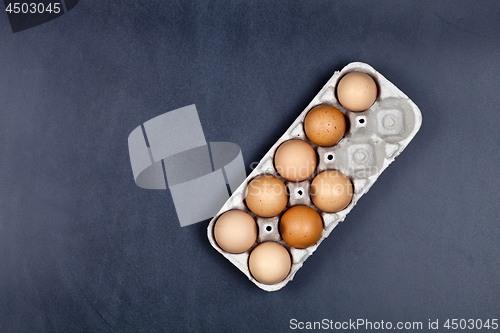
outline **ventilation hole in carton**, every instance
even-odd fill
[[[266,225],[266,231],[268,231],[268,232],[272,231],[272,227],[268,225],[267,227]]]
[[[365,119],[361,118],[357,121],[361,124],[363,124],[365,121]]]
[[[328,156],[327,154],[327,159],[329,160],[333,160],[333,155],[329,154]]]
[[[300,197],[303,193],[302,190],[298,190],[297,192]]]

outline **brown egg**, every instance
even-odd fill
[[[332,213],[340,211],[346,208],[352,200],[353,192],[353,187],[351,181],[344,175],[340,172],[335,170],[328,170],[321,173],[315,177],[311,184],[310,190],[311,198],[315,206],[326,212]]]
[[[214,237],[218,245],[225,251],[232,253],[241,253],[247,251],[255,242],[257,238],[257,225],[254,219],[248,213],[238,210],[231,210],[222,214],[217,220],[214,227]]]
[[[321,216],[313,209],[306,206],[300,205],[292,207],[285,212],[281,218],[280,223],[280,232],[283,239],[286,243],[295,248],[302,249],[306,248],[316,243],[321,237],[323,229],[323,222]]]
[[[328,105],[319,105],[312,109],[305,118],[304,123],[304,128],[306,136],[314,143],[321,146],[331,146],[335,144],[344,136],[346,128],[346,122],[343,114],[335,107]]]
[[[291,267],[291,258],[289,252],[281,245],[275,242],[264,242],[254,248],[249,257],[248,263],[250,272],[256,280],[264,284],[275,284],[283,280],[289,274]]]
[[[347,109],[353,111],[363,111],[370,107],[375,101],[377,97],[377,85],[372,77],[366,73],[358,72],[350,72],[341,78],[341,79],[337,86],[337,96],[340,103]]]
[[[307,142],[298,139],[294,139],[285,142],[278,147],[274,158],[275,168],[282,177],[290,181],[297,182],[307,179],[315,170],[317,162],[316,152]]]
[[[271,217],[280,213],[286,206],[288,201],[288,197],[285,184],[278,178],[270,175],[262,175],[255,178],[248,184],[245,196],[246,204],[251,211],[257,215],[264,217]]]

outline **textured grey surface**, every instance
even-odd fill
[[[423,321],[451,318],[500,318],[500,179],[498,175],[500,135],[500,37],[500,4],[492,1],[409,2],[405,1],[354,2],[340,1],[233,2],[99,1],[81,0],[71,12],[43,25],[13,35],[6,15],[0,13],[0,300],[0,332],[287,332],[292,317],[303,321],[365,319],[373,321]],[[234,142],[241,147],[246,166],[259,159],[281,135],[332,74],[351,61],[367,62],[410,97],[422,109],[423,123],[420,132],[343,222],[306,262],[293,281],[277,293],[264,293],[211,247],[206,238],[206,222],[180,228],[169,191],[150,191],[139,188],[134,182],[128,155],[127,136],[140,124],[167,111],[196,103],[206,140]]]

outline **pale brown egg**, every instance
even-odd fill
[[[304,131],[309,140],[318,145],[323,146],[331,146],[335,144],[344,136],[346,129],[346,122],[343,114],[335,107],[326,104],[314,107],[306,116],[304,122]]]
[[[286,278],[290,271],[291,267],[291,258],[289,253],[285,247],[275,242],[264,242],[255,247],[250,254],[248,264],[251,275],[258,281],[264,284],[276,284]]]
[[[358,72],[350,72],[341,78],[337,86],[337,96],[340,103],[347,109],[353,111],[363,111],[369,108],[376,100],[378,91],[377,89],[377,85],[372,77],[366,73]]]
[[[271,217],[280,213],[286,206],[288,201],[288,197],[285,184],[278,178],[270,175],[262,175],[253,179],[248,185],[246,190],[245,199],[247,205],[250,210],[257,215],[264,217]]]
[[[275,153],[274,162],[277,172],[284,178],[290,181],[297,182],[304,180],[311,176],[315,169],[317,164],[317,159],[315,150],[305,141],[297,139],[293,139],[285,142],[279,146]]]
[[[311,198],[315,206],[322,210],[322,211],[332,213],[340,211],[346,208],[352,200],[353,192],[353,188],[352,183],[349,178],[348,178],[340,172],[335,170],[326,170],[315,177],[311,184],[310,190]]]
[[[241,253],[250,249],[257,239],[257,225],[254,219],[246,212],[238,210],[231,210],[222,214],[217,220],[214,227],[214,237],[218,245],[225,251],[232,253]]]
[[[307,206],[300,205],[292,207],[285,212],[281,218],[280,223],[280,232],[283,239],[286,243],[295,248],[303,249],[315,244],[321,237],[323,229],[323,221],[320,215],[313,209]]]

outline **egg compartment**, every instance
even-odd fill
[[[346,216],[362,196],[368,191],[379,176],[403,150],[419,130],[422,120],[420,110],[408,97],[369,65],[358,62],[347,64],[341,71],[336,72],[280,138],[264,156],[256,167],[228,200],[208,225],[207,234],[211,245],[236,266],[252,281],[263,290],[270,291],[279,290],[289,282],[307,259],[321,243]],[[252,215],[258,224],[259,231],[257,241],[251,249],[241,254],[231,254],[220,249],[213,236],[213,225],[221,214],[232,209],[240,209]],[[283,241],[279,232],[279,219],[288,208],[296,205],[306,205],[320,212],[324,225],[322,236],[317,243],[305,249],[295,249]],[[282,179],[289,192],[287,207],[278,215],[270,218],[262,218],[252,213],[244,203],[246,187],[252,179],[263,174],[270,174]],[[338,170],[351,180],[354,192],[350,204],[342,211],[335,213],[327,213],[320,210],[311,203],[309,190],[312,179],[318,174],[329,169]],[[256,245],[267,241],[278,242],[288,250],[292,259],[292,266],[289,275],[281,282],[271,285],[263,284],[255,280],[250,273],[248,267],[249,254]],[[285,180],[279,175],[274,167],[273,159],[276,149],[284,142],[293,139],[300,139],[306,141],[316,150],[318,159],[316,169],[312,176],[304,181],[296,183]],[[337,108],[343,113],[346,120],[346,133],[338,143],[330,147],[322,147],[313,143],[306,137],[303,124],[305,117],[310,110],[321,104],[328,104]],[[346,109],[337,101],[336,90],[338,82],[345,74],[354,70],[369,74],[375,80],[378,89],[376,102],[365,111],[355,112]]]

